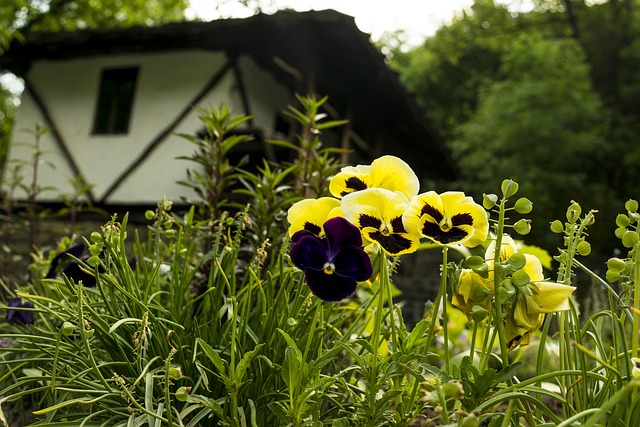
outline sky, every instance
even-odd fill
[[[434,34],[439,27],[450,22],[455,15],[472,4],[474,0],[271,0],[280,7],[286,7],[301,11],[313,9],[317,10],[334,9],[348,15],[354,16],[356,24],[363,32],[371,34],[373,39],[377,39],[384,33],[403,29],[408,37],[407,44],[413,46],[420,44],[425,38]],[[251,15],[250,11],[238,6],[232,6],[230,1],[226,6],[218,0],[190,0],[191,7],[188,12],[205,20],[215,19],[221,17],[245,17]],[[220,9],[216,11],[216,5],[220,5]]]

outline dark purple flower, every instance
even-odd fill
[[[33,305],[27,301],[23,302],[21,298],[17,297],[8,302],[7,307],[13,307],[7,310],[6,319],[9,323],[18,325],[34,324],[34,315],[32,311],[22,310],[24,308],[29,309],[33,309]]]
[[[323,226],[326,237],[322,238],[312,233],[304,233],[295,237],[295,243],[290,253],[292,261],[297,267],[304,271],[306,281],[310,289],[316,296],[325,301],[339,301],[352,294],[356,290],[357,282],[369,279],[373,271],[371,260],[362,247],[362,239],[360,230],[344,218],[336,217],[326,221]]]
[[[95,276],[78,262],[78,259],[85,261],[89,258],[85,255],[86,247],[82,242],[71,247],[65,251],[55,256],[51,262],[46,278],[54,278],[62,274],[66,275],[69,279],[73,280],[77,283],[81,281],[86,287],[94,287],[96,284]]]

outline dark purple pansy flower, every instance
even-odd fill
[[[312,233],[295,234],[293,239],[295,243],[290,253],[292,261],[297,267],[304,271],[306,281],[313,294],[325,301],[339,301],[352,294],[356,290],[357,282],[369,279],[373,271],[371,260],[362,247],[362,239],[360,230],[344,218],[336,217],[326,221],[323,226],[326,237],[322,238]]]
[[[21,308],[27,308],[32,309],[33,305],[27,301],[23,302],[21,298],[17,297],[9,301],[7,305],[8,307],[12,307],[7,310],[6,319],[9,323],[19,325],[34,324],[34,315],[33,311],[21,310]]]
[[[85,255],[86,247],[82,242],[71,247],[67,250],[55,256],[51,262],[46,278],[54,278],[62,274],[66,275],[69,279],[73,280],[77,283],[81,281],[86,287],[94,287],[96,284],[95,276],[81,266],[77,259],[85,261],[89,257]]]

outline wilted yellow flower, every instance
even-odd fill
[[[546,281],[539,281],[535,282],[531,282],[527,285],[531,295],[529,295],[521,290],[517,291],[516,298],[512,306],[512,312],[507,316],[506,323],[506,338],[510,348],[514,348],[520,345],[525,345],[529,343],[531,334],[538,330],[544,320],[544,314],[549,313],[568,310],[570,309],[569,300],[576,287]]]
[[[374,160],[369,167],[369,165],[350,166],[342,168],[340,173],[339,173],[331,179],[329,188],[332,195],[336,197],[341,198],[351,193],[371,188],[381,188],[401,193],[408,199],[416,195],[419,190],[419,180],[408,164],[395,156],[387,155]]]
[[[438,195],[435,191],[429,191],[413,198],[403,217],[404,222],[408,230],[415,230],[423,236],[435,242],[443,245],[460,243],[468,247],[474,247],[486,240],[489,226],[487,213],[483,207],[475,203],[471,197],[467,196],[462,192],[446,192]]]
[[[465,312],[469,316],[474,305],[480,306],[483,308],[488,309],[491,303],[494,290],[493,281],[484,278],[479,274],[470,269],[463,269],[460,273],[458,281],[454,286],[454,293],[452,299],[452,304]]]

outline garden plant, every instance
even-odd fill
[[[526,218],[534,204],[518,194],[519,184],[507,178],[477,200],[460,191],[439,192],[423,187],[405,160],[386,154],[365,165],[340,166],[333,156],[339,151],[322,146],[323,133],[344,122],[327,120],[321,112],[324,99],[300,98],[301,110],[291,107],[286,113],[301,126],[296,143],[271,141],[292,151],[292,162],[276,166],[265,161],[254,172],[230,163],[227,155],[247,140],[232,131],[246,121],[222,107],[199,111],[208,133],[202,138],[188,138],[195,145],[194,168],[185,182],[201,198],[182,211],[166,198],[146,214],[147,229],[132,228],[127,215],[114,217],[88,236],[65,237],[47,256],[37,257],[31,267],[36,277],[26,283],[6,284],[0,367],[0,418],[5,426],[333,426],[640,426],[640,251],[638,203],[630,198],[611,227],[624,251],[607,262],[604,278],[585,266],[590,252],[588,229],[596,220],[597,211],[583,212],[578,202],[567,201],[566,217],[535,225]],[[442,257],[439,290],[416,325],[406,326],[393,281],[404,255],[438,250]],[[531,227],[546,227],[563,242],[554,254],[524,243]],[[584,285],[603,298],[597,310],[584,310],[573,294]]]

